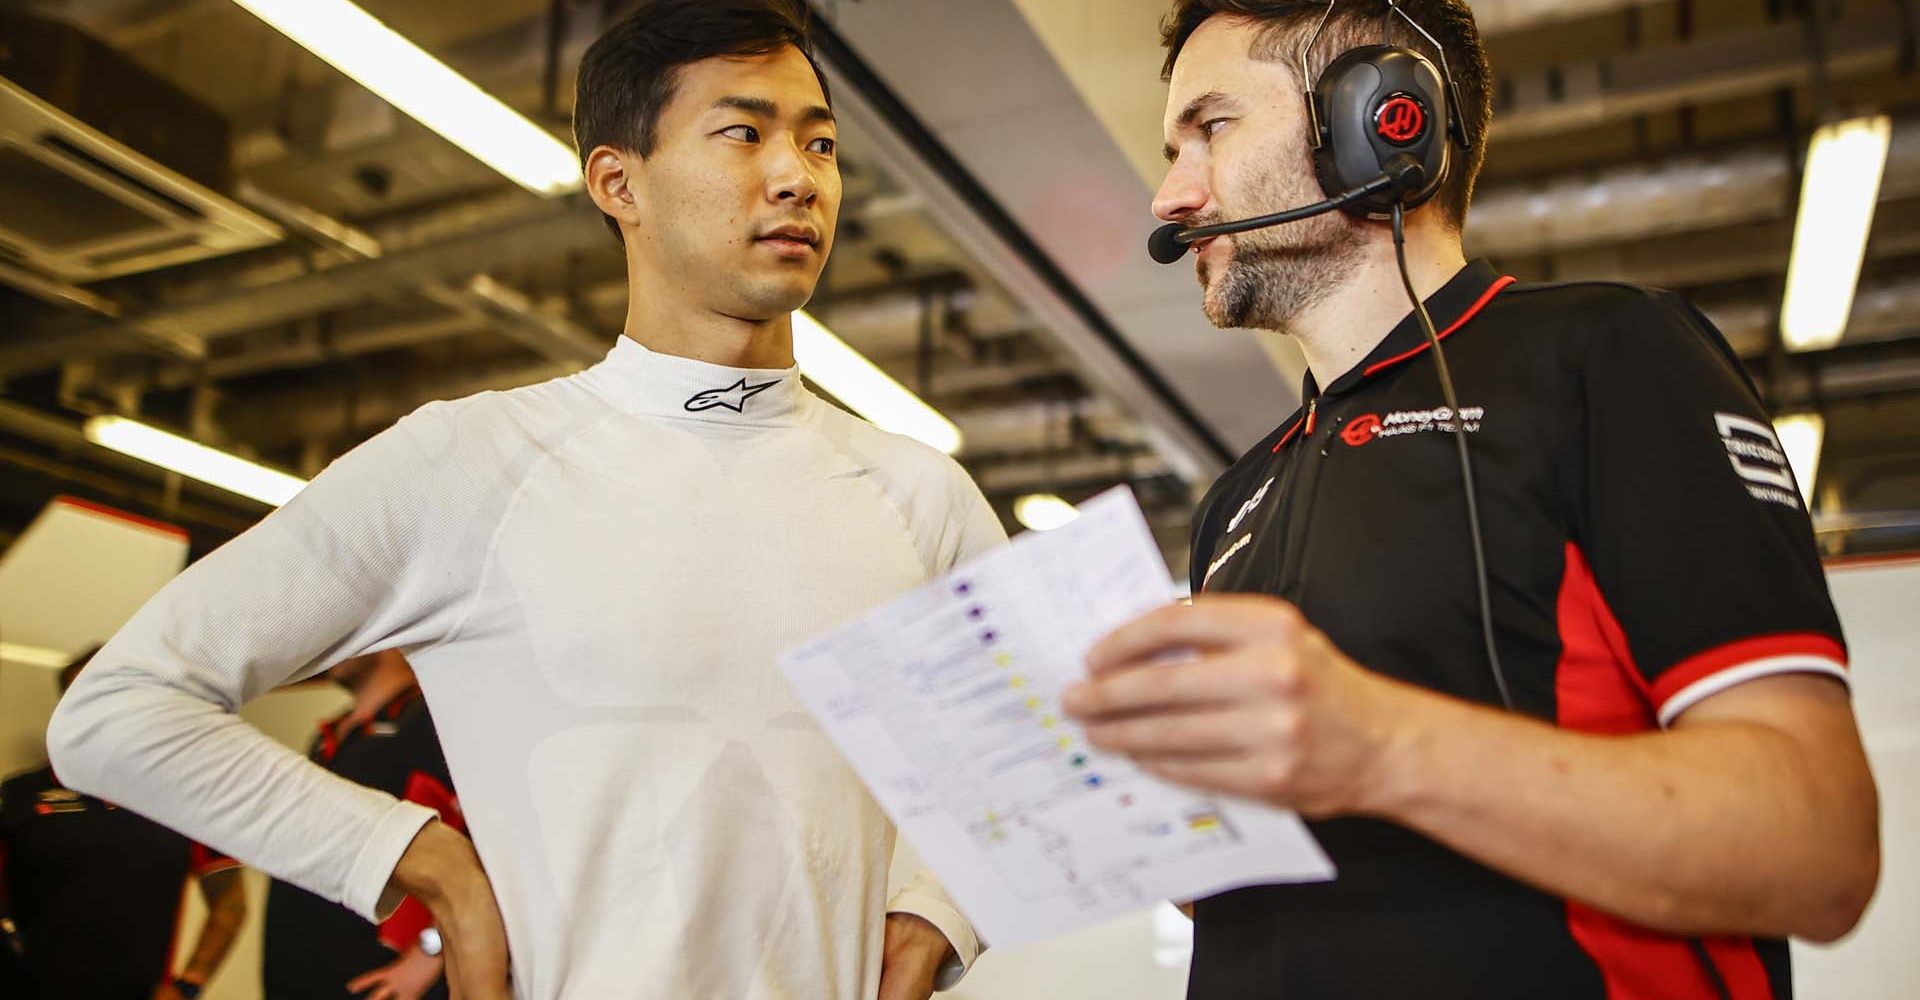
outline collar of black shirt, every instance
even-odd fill
[[[1425,300],[1430,317],[1436,324],[1438,337],[1444,339],[1465,326],[1499,293],[1514,282],[1514,278],[1501,276],[1487,259],[1476,259],[1468,263],[1444,285]],[[1371,376],[1425,353],[1430,348],[1417,317],[1410,311],[1364,358],[1326,388],[1325,395],[1337,396],[1353,390]],[[1307,412],[1307,404],[1323,393],[1309,369],[1303,377],[1301,408],[1282,423],[1282,437],[1272,450],[1277,451],[1295,436]]]

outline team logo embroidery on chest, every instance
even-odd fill
[[[1211,563],[1202,579],[1201,587],[1204,591],[1214,575],[1218,573],[1230,559],[1251,544],[1253,537],[1252,532],[1240,537]]]
[[[1422,433],[1440,432],[1451,433],[1462,424],[1467,433],[1479,433],[1486,408],[1474,406],[1462,407],[1459,416],[1464,419],[1456,421],[1454,411],[1445,405],[1430,409],[1395,411],[1382,415],[1371,413],[1362,414],[1350,419],[1338,434],[1349,447],[1361,447],[1378,439]]]
[[[729,387],[706,390],[697,393],[686,401],[684,408],[690,412],[700,412],[718,407],[732,410],[737,413],[743,413],[746,403],[756,395],[778,384],[782,380],[776,379],[756,385],[750,385],[742,378]]]

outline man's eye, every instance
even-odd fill
[[[821,155],[832,155],[838,146],[835,139],[822,137],[809,144],[809,150]]]
[[[1202,124],[1201,129],[1202,133],[1210,139],[1216,136],[1220,128],[1231,120],[1227,118],[1216,118],[1208,120]]]
[[[760,137],[758,130],[752,126],[746,125],[738,125],[722,130],[721,134],[738,141],[753,143],[759,141]]]

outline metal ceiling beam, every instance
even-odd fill
[[[27,0],[28,9],[46,16],[67,20],[85,27],[97,37],[109,39],[121,47],[137,45],[177,30],[195,17],[228,4],[231,0]]]
[[[0,433],[54,449],[68,456],[79,457],[102,468],[148,480],[163,480],[169,473],[159,467],[88,442],[80,426],[70,420],[9,401],[0,401]],[[265,508],[256,501],[184,478],[183,487],[195,494],[223,504],[221,511],[194,503],[182,503],[181,510],[202,523],[237,531],[250,523],[242,514],[252,515]],[[105,478],[82,478],[85,472],[63,462],[30,463],[23,455],[8,456],[12,463],[34,468],[38,471],[80,479],[90,486],[128,497],[134,493],[125,486],[115,487]]]
[[[79,308],[107,318],[118,317],[121,311],[118,304],[84,288],[52,278],[0,260],[0,284],[9,285],[46,303],[67,308]]]
[[[103,377],[100,381],[117,385],[133,385],[136,392],[175,390],[193,386],[203,379],[214,382],[245,377],[273,371],[313,366],[332,360],[485,332],[489,328],[486,320],[463,314],[450,314],[343,330],[322,330],[317,324],[305,326],[295,336],[240,352],[215,356],[200,364],[175,364],[124,378]]]
[[[1784,275],[1789,258],[1795,220],[1787,218],[1534,254],[1514,253],[1498,255],[1497,262],[1504,271],[1527,281],[1607,280],[1682,289]],[[1881,203],[1867,249],[1868,262],[1920,254],[1920,198]]]
[[[1482,33],[1489,36],[1513,33],[1558,21],[1599,15],[1635,7],[1653,7],[1661,0],[1473,0],[1472,5],[1477,26]]]
[[[223,427],[248,428],[247,442],[263,450],[281,450],[311,439],[361,436],[384,427],[431,400],[456,398],[485,390],[513,388],[578,371],[582,364],[569,359],[529,365],[521,359],[499,359],[456,371],[402,371],[361,373],[350,386],[345,380],[330,379],[287,392],[225,398],[216,417]],[[1071,444],[1066,423],[1077,415],[1101,439],[1131,442],[1139,436],[1136,424],[1108,401],[1085,397],[1049,403],[1023,402],[997,406],[980,406],[948,414],[963,430],[969,452],[1032,451]],[[935,384],[955,382],[970,374],[985,385],[997,366],[981,365],[938,373]],[[1020,374],[1026,366],[1006,366],[1007,374]],[[596,347],[595,361],[606,352],[604,347]]]
[[[1068,450],[1084,443],[1084,439],[1076,439],[1076,423],[1097,438],[1145,447],[1134,421],[1108,400],[1086,397],[1055,402],[1026,402],[954,411],[947,414],[961,430],[968,455],[981,455]]]
[[[1492,131],[1495,141],[1538,137],[1701,103],[1766,92],[1807,80],[1813,72],[1803,22],[1795,20],[1760,27],[1720,33],[1685,43],[1647,48],[1501,76],[1500,89],[1509,98],[1496,107]],[[1898,66],[1906,30],[1901,11],[1890,5],[1860,12],[1827,26],[1827,71],[1835,77],[1854,76]]]
[[[1797,203],[1796,174],[1787,152],[1775,143],[1683,155],[1656,161],[1621,164],[1596,171],[1557,175],[1532,182],[1503,184],[1477,193],[1469,213],[1465,243],[1472,254],[1520,255],[1789,217]],[[1896,119],[1879,198],[1884,201],[1920,195],[1920,118]]]
[[[523,358],[500,358],[467,364],[458,369],[386,370],[363,373],[350,391],[346,383],[332,379],[291,392],[226,398],[216,416],[222,426],[248,428],[248,441],[265,449],[281,449],[314,440],[356,439],[390,424],[428,401],[460,398],[483,391],[512,388],[572,373],[580,368],[576,363],[548,362],[529,366]]]
[[[494,280],[486,274],[478,274],[457,288],[435,286],[422,290],[429,299],[473,318],[487,320],[490,326],[508,338],[555,363],[572,365],[576,369],[598,362],[605,356],[618,332],[601,335],[569,319],[562,309],[543,307],[522,292]]]
[[[1781,362],[1781,370],[1772,379],[1763,379],[1770,405],[1777,413],[1813,408],[1833,402],[1905,395],[1920,391],[1920,336],[1909,336],[1869,343],[1842,344],[1828,350],[1785,355]]]
[[[1841,346],[1864,345],[1902,336],[1920,328],[1920,275],[1893,278],[1867,279],[1859,285]],[[1778,320],[1780,303],[1776,300],[1731,299],[1718,301],[1708,299],[1698,302],[1702,309],[1721,331],[1733,348],[1743,356],[1756,359],[1768,351]]]
[[[1136,455],[1064,455],[984,464],[975,475],[976,482],[984,493],[991,495],[1008,495],[1039,491],[1053,492],[1094,487],[1134,479],[1172,475],[1174,471],[1163,458],[1151,453]]]
[[[32,334],[0,349],[0,377],[125,350],[127,325],[201,339],[232,335],[334,310],[411,289],[418,289],[502,268],[536,255],[560,254],[602,246],[605,236],[596,219],[574,202],[557,209],[550,204],[437,243],[390,251],[378,258],[349,263],[258,287],[230,289],[187,302],[163,306],[130,318],[125,324],[98,324],[58,333]]]
[[[936,363],[930,381],[930,396],[936,400],[963,396],[975,393],[1013,388],[1023,383],[1044,382],[1057,382],[1074,379],[1071,369],[1051,359],[1000,363],[970,363],[951,361]],[[894,359],[874,359],[884,370],[904,372],[912,370],[913,359],[898,358]]]

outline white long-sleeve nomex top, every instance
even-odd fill
[[[506,921],[516,993],[523,1000],[671,997],[675,1000],[866,1000],[877,992],[885,911],[913,911],[942,929],[966,963],[980,951],[969,925],[930,879],[885,900],[895,830],[775,670],[776,654],[1005,540],[997,519],[960,466],[932,449],[872,427],[809,394],[795,370],[739,370],[661,354],[623,337],[603,362],[565,379],[426,406],[335,462],[295,499],[170,582],[97,656],[60,705],[48,736],[54,762],[69,785],[122,804],[372,918],[398,901],[381,897],[395,864],[430,812],[334,777],[237,719],[235,706],[354,654],[391,647],[406,651],[430,703],[463,809]]]

